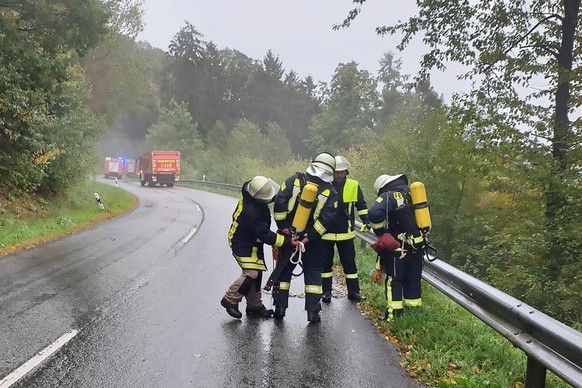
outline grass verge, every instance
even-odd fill
[[[425,386],[444,387],[525,387],[526,355],[498,333],[429,284],[423,280],[423,304],[422,308],[406,309],[404,316],[391,322],[381,322],[376,319],[385,310],[386,302],[384,294],[384,287],[371,283],[368,274],[374,265],[376,256],[369,246],[357,247],[360,286],[369,299],[359,304],[371,319],[380,335],[397,346],[403,359],[402,366],[409,375]],[[546,387],[566,387],[570,386],[552,373],[548,371]]]
[[[137,198],[124,190],[88,179],[81,186],[73,188],[66,195],[48,198],[44,197],[27,195],[0,197],[0,257],[81,231],[125,213],[137,206]],[[99,195],[106,210],[101,210],[98,205],[94,196],[96,191]]]

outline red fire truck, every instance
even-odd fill
[[[175,182],[179,181],[180,167],[180,151],[153,151],[143,153],[139,160],[139,166],[140,170],[139,174],[140,178],[140,183],[143,187],[145,185],[152,186],[159,184],[160,186],[165,185],[168,187],[173,187]]]
[[[117,178],[122,179],[124,169],[123,158],[110,157],[106,157],[104,165],[104,178]]]

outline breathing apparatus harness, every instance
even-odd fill
[[[309,181],[305,181],[305,177],[301,174],[297,173],[297,177],[299,178],[301,187],[298,203],[296,206],[292,223],[290,229],[291,233],[291,237],[301,237],[306,235],[306,227],[312,212],[317,202],[317,196],[332,184],[325,184],[317,185]],[[305,252],[305,245],[299,240],[298,245],[288,259],[280,257],[263,290],[269,291],[280,276],[287,264],[299,265],[300,269],[300,273],[292,273],[292,276],[297,277],[303,274],[302,254]]]
[[[412,247],[413,252],[417,251],[417,246],[421,244],[423,250],[423,254],[428,261],[433,261],[437,259],[439,255],[438,249],[430,244],[428,237],[431,227],[431,220],[425,188],[421,182],[415,182],[410,185],[410,193],[404,193],[403,198],[403,204],[398,207],[393,213],[396,220],[404,229],[405,231],[397,236],[401,243],[401,250],[400,260],[406,256],[406,251],[404,248],[404,243]],[[388,219],[388,201],[386,201],[386,215]]]

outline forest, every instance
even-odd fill
[[[350,176],[361,182],[369,204],[375,199],[372,184],[378,175],[402,173],[426,185],[433,224],[431,240],[439,249],[443,260],[581,331],[582,327],[582,289],[581,120],[577,113],[582,103],[580,57],[582,39],[578,22],[580,1],[568,0],[554,4],[543,1],[487,2],[419,1],[419,15],[393,26],[377,27],[378,34],[403,34],[402,43],[379,58],[377,75],[359,67],[357,62],[338,63],[328,84],[287,69],[272,47],[262,58],[252,58],[234,49],[221,49],[188,21],[175,33],[167,52],[135,39],[144,26],[142,0],[63,0],[48,2],[5,0],[0,6],[0,197],[7,198],[30,195],[61,196],[75,183],[100,170],[104,156],[135,158],[145,149],[178,149],[182,156],[182,177],[238,184],[259,174],[281,181],[292,172],[305,170],[313,154],[323,150],[346,156],[351,165]],[[470,70],[464,76],[474,87],[446,102],[430,83],[430,70],[443,68],[450,61],[462,63]],[[403,74],[396,52],[403,49],[420,32],[428,47],[418,74]],[[335,28],[348,28],[366,1],[354,0],[355,8]]]

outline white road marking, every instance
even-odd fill
[[[182,240],[184,242],[182,243],[187,243],[190,239],[195,234],[197,230],[197,226],[195,226],[186,237]],[[0,387],[1,388],[1,385]]]
[[[7,388],[9,387],[18,381],[28,373],[39,365],[45,360],[56,352],[61,348],[69,341],[78,334],[78,330],[73,329],[72,331],[64,335],[48,346],[27,362],[2,379],[0,382],[0,388]]]

